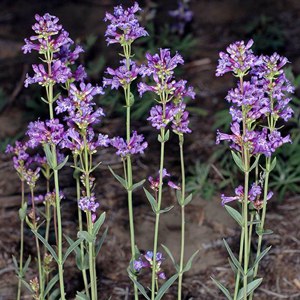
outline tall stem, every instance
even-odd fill
[[[152,274],[151,295],[151,300],[155,300],[155,290],[156,272],[156,258],[157,250],[158,238],[158,234],[160,215],[160,211],[162,199],[162,192],[163,170],[164,164],[165,136],[165,129],[161,127],[161,140],[160,159],[159,180],[159,186],[158,197],[157,208],[155,224],[154,236],[153,255]]]
[[[244,233],[245,231],[243,226],[242,229],[240,240],[239,255],[239,263],[242,264],[243,253],[244,243]],[[234,299],[235,300],[237,299],[240,283],[240,275],[241,275],[239,270],[237,268],[237,273],[235,281]]]
[[[94,245],[93,241],[88,243],[89,249],[89,270],[90,274],[91,294],[91,299],[93,300],[97,300],[97,284],[96,267],[95,252]],[[87,143],[86,136],[84,136],[84,155],[85,175],[85,179],[86,195],[89,199],[91,197],[90,182],[90,167],[91,167],[89,163],[88,150],[87,151],[88,146]],[[92,221],[91,212],[87,212],[87,221],[88,231],[91,235],[92,233],[93,225]]]
[[[41,256],[39,242],[38,237],[35,235],[36,248],[37,252],[38,269],[39,273],[39,295],[40,299],[44,299],[44,277],[43,273]],[[38,229],[36,221],[35,207],[34,196],[33,188],[31,188],[32,209],[33,211],[33,231],[37,233],[38,231]]]
[[[50,226],[51,220],[51,207],[49,201],[46,201],[45,205],[46,213],[46,224],[45,235],[45,239],[48,243],[49,237]],[[49,193],[50,191],[50,168],[48,165],[46,168],[46,192]],[[44,248],[44,254],[47,253],[47,249],[45,245]]]
[[[59,281],[61,297],[61,300],[65,300],[64,279],[63,274],[62,251],[62,222],[61,217],[60,196],[59,181],[58,170],[53,169],[53,173],[54,175],[55,197],[56,210],[57,232],[57,247],[58,263]],[[54,119],[53,110],[53,87],[51,84],[48,91],[49,93],[49,100],[48,98],[49,106],[49,111],[50,119]],[[56,146],[53,144],[51,147],[53,160],[53,163],[56,167],[57,163],[57,159]]]
[[[181,188],[181,241],[180,262],[179,268],[178,289],[178,300],[181,300],[182,296],[182,288],[183,272],[182,274],[184,264],[184,260],[185,240],[185,207],[184,203],[185,197],[185,171],[184,156],[183,147],[184,139],[182,135],[180,135],[179,138],[180,155],[181,169],[181,175],[182,179]]]
[[[129,223],[130,231],[131,253],[131,261],[135,259],[135,237],[134,222],[133,209],[132,190],[127,190],[128,205]],[[130,140],[131,124],[131,108],[132,104],[130,98],[131,88],[129,83],[124,89],[125,98],[126,106],[126,140],[128,144]],[[130,155],[126,156],[127,164],[127,183],[128,187],[131,187],[133,183],[132,172],[132,164]],[[131,46],[129,45],[123,45],[123,51],[126,61],[126,67],[128,71],[130,68]],[[134,296],[135,300],[138,300],[138,290],[136,285],[134,282]],[[135,275],[133,279],[136,279]]]
[[[79,231],[82,231],[83,229],[82,214],[81,210],[78,206],[81,194],[80,193],[80,180],[79,176],[76,175],[76,187],[77,203],[78,215]],[[86,269],[82,269],[82,273],[85,289],[86,294],[88,298],[90,297],[89,294],[89,289],[88,285],[87,274]],[[84,242],[81,242],[80,245],[80,253],[82,265],[84,262]],[[74,166],[77,167],[77,160],[74,156]],[[76,172],[77,172],[76,168],[75,171]]]
[[[21,296],[22,282],[22,278],[24,277],[23,270],[23,265],[24,247],[24,219],[22,216],[20,219],[21,223],[20,224],[20,236],[21,234],[20,243],[20,253],[19,272],[20,276],[18,282],[17,300],[20,300]],[[24,207],[24,184],[24,179],[22,179],[21,182],[21,209],[25,208]]]

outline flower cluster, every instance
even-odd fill
[[[105,35],[107,37],[106,40],[108,44],[119,43],[123,46],[127,44],[128,46],[135,40],[140,37],[148,35],[147,31],[142,27],[141,27],[135,14],[136,13],[141,10],[137,2],[135,2],[133,6],[128,8],[129,9],[124,9],[121,5],[114,8],[114,14],[106,13],[104,21],[110,23],[107,28]]]
[[[158,192],[160,179],[159,180],[160,174],[160,172],[158,172],[158,176],[155,179],[151,176],[148,177],[148,181],[149,181],[152,191],[153,190],[156,192]],[[180,187],[170,180],[168,180],[168,186],[169,186],[174,189],[179,190],[180,190]],[[167,172],[167,171],[164,167],[162,174],[162,179],[171,177],[171,174]]]
[[[153,106],[150,111],[150,115],[148,119],[151,123],[153,127],[157,129],[166,128],[168,124],[172,124],[173,131],[178,134],[189,133],[192,131],[188,128],[189,122],[188,117],[189,113],[185,110],[186,106],[183,101],[184,98],[189,97],[193,99],[196,97],[192,87],[186,87],[187,81],[183,80],[176,81],[174,77],[174,69],[180,64],[184,63],[182,56],[177,53],[172,57],[169,49],[160,49],[160,53],[154,55],[146,54],[147,61],[147,65],[142,66],[140,72],[142,76],[151,76],[156,84],[152,85],[149,85],[143,82],[138,84],[138,89],[141,97],[145,92],[150,91],[156,93],[160,99],[160,105]]]
[[[60,124],[58,119],[50,119],[52,120],[44,121],[46,122],[40,121],[30,122],[28,126],[27,136],[28,135],[30,139],[28,142],[28,145],[33,148],[34,148],[41,144],[48,144],[57,145],[61,142],[64,137],[65,132],[64,129],[64,125]]]
[[[128,155],[139,154],[143,154],[145,149],[147,148],[148,144],[144,139],[143,135],[139,134],[138,135],[136,131],[133,131],[132,135],[128,143],[122,138],[120,137],[115,137],[110,140],[110,142],[111,146],[112,146],[117,149],[117,150],[116,154],[121,156],[123,158],[127,156]]]
[[[241,77],[237,87],[229,91],[226,99],[231,105],[230,112],[232,119],[231,130],[232,134],[225,134],[217,131],[217,144],[222,140],[227,140],[231,142],[231,148],[241,152],[244,146],[249,150],[251,155],[262,154],[269,157],[276,151],[276,149],[285,143],[291,142],[289,135],[283,138],[275,123],[281,118],[286,122],[291,116],[293,111],[288,105],[291,99],[287,94],[295,91],[283,72],[282,67],[288,62],[286,58],[282,57],[275,53],[271,56],[262,56],[256,57],[253,53],[251,49],[253,42],[249,41],[246,45],[241,41],[230,45],[227,50],[229,54],[220,53],[220,58],[216,76],[222,75],[226,72],[232,71],[237,76],[241,76],[250,73],[250,80],[246,81]],[[242,131],[242,120],[246,125],[246,129]],[[225,68],[224,55],[228,58],[228,60]],[[266,123],[267,126],[262,126],[262,130],[259,125],[263,125]]]
[[[92,212],[96,212],[96,210],[99,206],[99,203],[95,202],[96,199],[94,195],[92,193],[91,197],[83,197],[79,200],[78,205],[80,209],[86,212],[88,211]]]
[[[130,83],[136,79],[140,71],[140,68],[136,65],[134,61],[130,60],[128,66],[127,65],[126,60],[122,60],[121,62],[121,66],[114,70],[111,68],[107,68],[107,69],[106,73],[112,76],[112,79],[103,77],[103,85],[104,87],[110,85],[112,90],[113,89],[118,89],[121,85],[121,87],[126,88]]]
[[[47,62],[47,70],[43,64],[33,65],[34,76],[30,77],[27,73],[25,83],[25,88],[32,84],[37,83],[43,86],[53,85],[57,83],[65,84],[68,81],[72,82],[74,81],[82,81],[87,76],[82,64],[72,72],[70,65],[73,65],[83,50],[80,46],[75,46],[73,52],[70,47],[74,44],[73,40],[69,38],[69,33],[64,30],[60,24],[58,24],[59,20],[58,18],[47,13],[45,15],[41,16],[37,14],[34,16],[37,22],[32,27],[35,33],[36,34],[25,40],[25,45],[21,48],[25,54],[29,53],[33,50],[43,55],[43,60]]]
[[[133,267],[136,272],[140,272],[143,269],[152,269],[153,263],[153,252],[151,251],[147,251],[147,252],[145,255],[141,255],[138,260],[134,260],[133,265]],[[162,279],[166,279],[166,277],[165,273],[161,270],[161,266],[162,262],[164,259],[161,252],[157,252],[156,257],[156,271],[155,271],[157,276]]]

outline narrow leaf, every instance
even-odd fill
[[[19,267],[18,263],[14,255],[12,255],[12,260],[16,271],[18,274]]]
[[[264,278],[258,278],[260,279],[255,279],[255,280],[247,284],[247,296],[255,290],[261,283],[263,279]],[[244,297],[244,288],[241,288],[239,291],[237,298],[237,300],[242,300]]]
[[[132,191],[133,191],[137,189],[138,188],[143,185],[146,180],[144,179],[139,182],[134,184],[133,184],[131,188],[128,189]]]
[[[168,247],[162,244],[160,245],[162,246],[164,250],[170,258],[172,262],[176,269],[177,271],[177,267],[178,267],[172,254]]]
[[[90,172],[92,173],[100,164],[102,164],[101,160],[100,162],[95,165],[91,170]]]
[[[187,196],[184,201],[184,205],[188,205],[192,200],[193,194],[191,194]]]
[[[225,239],[223,239],[223,241],[227,250],[232,261],[237,268],[241,273],[242,274],[244,274],[243,267],[242,269],[241,265],[234,255]]]
[[[128,188],[126,180],[118,175],[112,170],[110,166],[108,166],[109,169],[113,176],[120,182],[123,187],[127,190]]]
[[[59,274],[56,274],[50,281],[47,285],[47,286],[44,292],[44,296],[46,296],[50,291],[59,279]]]
[[[57,166],[54,166],[53,160],[53,156],[51,150],[50,151],[50,146],[48,144],[44,144],[43,147],[46,157],[48,165],[53,169]]]
[[[225,208],[227,211],[238,224],[242,227],[243,227],[243,221],[242,216],[238,211],[231,207],[232,206],[225,205]]]
[[[54,250],[46,240],[36,231],[32,230],[33,234],[37,236],[38,238],[45,246],[49,251],[57,263],[59,263],[57,255]]]
[[[34,293],[34,292],[30,285],[22,278],[20,278],[21,281],[24,286],[32,293]]]
[[[94,243],[95,239],[91,234],[86,231],[80,231],[77,233],[77,237],[80,239],[81,238],[85,240],[89,243]]]
[[[258,164],[258,160],[259,162],[260,155],[258,155],[255,160],[251,167],[250,166],[249,172],[251,172]]]
[[[256,268],[255,267],[262,259],[269,251],[272,247],[273,246],[270,246],[267,248],[262,252],[260,254],[255,260],[252,267],[249,271],[252,269]]]
[[[197,254],[198,254],[199,250],[197,250],[189,259],[183,270],[183,273],[189,271],[191,269],[193,261]]]
[[[174,208],[173,204],[172,206],[166,207],[166,208],[159,211],[159,213],[164,213],[168,212]]]
[[[245,172],[245,169],[241,158],[240,155],[237,154],[233,151],[231,151],[232,156],[236,164],[240,169],[243,172]]]
[[[98,219],[94,224],[94,225],[93,229],[92,234],[94,237],[95,239],[101,227],[105,220],[106,214],[107,213],[103,212]]]
[[[69,158],[69,156],[66,156],[64,160],[64,161],[54,168],[54,169],[58,171],[59,170],[63,168],[67,162]]]
[[[178,274],[175,274],[164,283],[159,290],[155,298],[155,300],[160,300],[170,287],[177,279],[178,278]]]
[[[152,209],[155,214],[157,213],[157,202],[153,196],[144,188],[143,188],[145,193],[148,200],[151,205]]]
[[[74,248],[77,248],[83,240],[83,238],[79,238],[79,239],[72,243],[68,248],[63,258],[62,263],[63,265],[69,255],[76,249]]]
[[[76,297],[75,299],[78,300],[89,300],[88,296],[85,294],[81,292],[77,292]]]
[[[25,274],[26,273],[28,268],[31,261],[31,256],[29,256],[26,261],[23,267],[23,274]]]
[[[215,279],[211,277],[212,280],[223,293],[226,297],[228,300],[232,300],[232,298],[229,291],[228,290],[225,286]]]
[[[107,227],[102,235],[100,239],[97,243],[95,254],[96,256],[98,255],[105,240],[107,235],[108,229],[108,227]]]
[[[269,172],[270,172],[275,168],[277,161],[276,156],[271,163]]]
[[[51,294],[50,293],[49,300],[57,300],[57,299],[60,294],[60,289],[59,288],[55,289]]]
[[[134,283],[138,289],[147,300],[151,300],[147,294],[147,293],[145,289],[138,281],[133,278],[132,274],[129,273],[129,276],[130,278]]]

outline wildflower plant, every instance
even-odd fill
[[[226,100],[231,104],[230,111],[232,119],[231,128],[231,134],[217,132],[217,144],[224,140],[229,142],[234,162],[244,174],[244,183],[236,188],[234,196],[221,195],[222,203],[228,212],[241,227],[241,236],[238,260],[234,255],[226,241],[224,242],[231,259],[231,264],[235,273],[235,288],[233,296],[221,283],[213,279],[228,299],[252,299],[254,291],[262,282],[263,278],[257,278],[259,263],[272,247],[262,249],[263,236],[272,232],[264,228],[265,224],[268,201],[272,198],[273,194],[269,189],[269,177],[276,164],[275,151],[284,144],[292,142],[289,135],[283,136],[282,132],[283,124],[291,117],[293,112],[289,105],[290,99],[289,94],[294,91],[282,68],[289,62],[286,58],[280,56],[276,53],[270,56],[255,56],[251,48],[254,42],[250,40],[247,44],[242,41],[231,44],[226,52],[221,52],[216,75],[221,76],[229,72],[239,79],[237,87],[229,91]],[[250,261],[251,247],[251,239],[254,227],[258,238],[258,243],[254,262]],[[237,200],[243,208],[241,213],[227,204]],[[252,172],[254,181],[250,182]]]

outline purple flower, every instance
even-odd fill
[[[122,60],[121,63],[122,65],[115,70],[111,68],[107,68],[107,69],[106,73],[112,76],[112,78],[104,78],[103,81],[103,85],[104,87],[110,85],[112,89],[118,89],[121,85],[121,87],[126,88],[130,83],[136,79],[138,74],[139,74],[140,69],[134,62],[130,60],[129,70],[126,64],[126,60]]]
[[[95,198],[93,194],[92,193],[91,197],[83,197],[79,200],[78,205],[80,209],[86,212],[90,211],[91,212],[96,212],[96,210],[99,206],[99,203],[95,202],[96,199]]]
[[[28,135],[30,139],[28,143],[29,146],[33,148],[41,144],[47,143],[50,144],[58,145],[64,137],[65,131],[64,133],[64,128],[62,124],[60,124],[58,119],[52,119],[45,122],[40,121],[30,122],[28,128],[27,135]]]
[[[151,189],[152,189],[156,192],[157,192],[159,188],[160,176],[160,172],[158,172],[158,174],[156,178],[155,179],[151,176],[148,177],[148,180],[150,184]],[[180,187],[173,182],[169,180],[168,181],[168,186],[174,189],[179,190],[180,190]],[[162,174],[162,179],[166,178],[167,177],[171,177],[171,176],[164,167]]]
[[[56,83],[65,83],[72,75],[71,70],[62,63],[61,61],[57,60],[52,65],[51,70],[51,74],[48,73],[45,69],[44,65],[41,64],[37,65],[33,65],[32,67],[35,73],[33,77],[29,77],[28,73],[26,76],[25,84],[24,82],[25,87],[27,87],[31,84],[37,83],[43,86],[53,85]]]
[[[169,123],[173,121],[176,115],[179,111],[180,109],[172,104],[173,103],[168,103],[165,108],[165,112],[163,112],[163,108],[161,105],[157,105],[151,108],[150,112],[150,116],[146,119],[151,122],[152,126],[157,129],[165,128]]]
[[[82,53],[84,52],[83,48],[79,45],[74,46],[74,50],[71,50],[71,45],[74,43],[68,43],[61,46],[58,52],[54,53],[54,58],[60,60],[62,63],[67,64],[74,64],[75,62],[79,57],[80,53]]]
[[[243,189],[243,188],[241,185],[239,186],[235,189],[235,196],[229,196],[231,197],[226,196],[223,194],[221,195],[222,203],[223,206],[228,203],[236,200],[238,201],[242,201],[244,196]]]
[[[241,76],[239,75],[244,75],[254,66],[258,63],[258,60],[251,49],[253,44],[253,40],[249,40],[247,44],[245,45],[244,41],[239,41],[232,44],[226,49],[227,53],[220,52],[220,56],[217,67],[216,76],[222,76],[228,72],[232,72],[236,75]]]
[[[136,39],[143,36],[147,36],[148,34],[144,28],[140,26],[139,21],[134,14],[141,10],[138,4],[135,2],[133,6],[127,9],[123,9],[122,5],[114,7],[114,14],[106,13],[104,21],[106,22],[110,22],[105,33],[107,44],[119,43],[123,46],[127,44],[130,44]]]
[[[123,138],[119,137],[115,137],[110,140],[110,142],[111,146],[112,146],[117,149],[117,150],[116,154],[121,156],[122,157],[126,157],[127,155],[131,155],[140,153],[141,154],[145,152],[143,151],[147,148],[148,144],[147,142],[144,142],[144,138],[143,135],[138,135],[136,131],[133,131],[132,137],[131,137],[129,142],[127,143]]]
[[[27,169],[24,175],[24,178],[26,182],[31,189],[34,189],[36,185],[36,183],[40,176],[40,168],[36,168],[35,170],[29,169]]]
[[[183,64],[184,61],[181,55],[177,53],[172,57],[169,49],[160,49],[159,54],[150,55],[152,54],[146,53],[147,65],[142,66],[140,72],[142,76],[148,76],[152,75],[155,82],[158,83],[164,82],[174,74],[174,70],[179,64]]]
[[[189,115],[188,111],[185,110],[186,106],[182,101],[178,106],[178,111],[172,121],[172,128],[174,132],[178,134],[191,133],[191,131],[188,127],[189,123]]]
[[[133,265],[133,267],[136,272],[140,272],[143,269],[152,269],[153,263],[153,252],[151,251],[147,251],[145,255],[141,255],[138,259],[139,260],[134,260]],[[156,273],[158,277],[162,279],[166,279],[166,277],[164,273],[161,269],[161,265],[164,259],[161,252],[157,252],[156,257]]]

